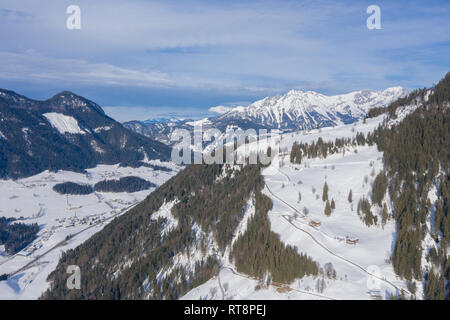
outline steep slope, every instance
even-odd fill
[[[43,297],[48,298],[122,299],[137,298],[176,298],[189,288],[193,287],[210,278],[217,271],[218,265],[214,253],[227,242],[233,231],[233,225],[237,225],[240,215],[248,197],[259,179],[257,168],[248,167],[244,170],[235,170],[235,176],[222,182],[214,183],[221,172],[222,167],[218,165],[210,166],[194,165],[188,167],[159,188],[144,201],[125,215],[115,220],[104,229],[75,250],[67,252],[61,260],[56,270],[50,277],[52,284],[51,289]],[[65,287],[65,269],[67,264],[77,264],[85,273],[81,290],[71,291]]]
[[[0,178],[18,178],[32,175],[47,169],[53,170],[64,169],[78,171],[101,163],[106,164],[120,163],[124,165],[137,165],[142,159],[155,159],[168,160],[170,155],[170,149],[163,144],[133,132],[125,128],[119,123],[104,114],[102,108],[93,102],[69,92],[63,92],[45,101],[38,101],[29,99],[14,92],[0,89]]]
[[[450,273],[450,262],[448,258],[448,248],[450,232],[448,211],[449,197],[450,161],[450,72],[428,94],[424,95],[424,101],[415,111],[394,127],[380,127],[376,133],[378,147],[384,152],[383,160],[387,173],[388,182],[386,186],[392,203],[397,233],[392,259],[396,273],[415,284],[418,289],[422,289],[423,283],[424,299],[450,299],[450,291],[449,279]]]

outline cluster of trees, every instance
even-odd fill
[[[332,212],[335,208],[335,203],[334,199],[331,199],[331,203],[328,197],[328,186],[326,182],[325,182],[323,187],[322,200],[323,201],[325,202],[325,206],[324,213],[326,216],[330,216]]]
[[[139,162],[134,166],[132,167],[139,167],[141,166],[151,168],[156,171],[171,172],[172,170],[171,168],[164,166],[157,165],[153,164],[150,164],[146,162],[141,161],[137,161]],[[120,164],[120,166],[125,166],[122,164]]]
[[[130,193],[149,189],[156,186],[155,184],[144,179],[138,177],[132,176],[123,177],[118,180],[105,180],[98,182],[94,185],[94,190],[100,192],[126,192]]]
[[[357,211],[358,215],[364,223],[369,227],[378,224],[378,216],[374,214],[371,209],[373,205],[377,205],[382,208],[381,213],[381,223],[383,228],[389,217],[387,208],[386,203],[382,203],[387,190],[388,184],[388,177],[383,169],[375,178],[372,185],[371,202],[367,198],[363,196],[358,202],[357,207]],[[352,190],[350,190],[348,197],[348,202],[351,203],[353,195],[352,194]]]
[[[53,188],[54,191],[62,194],[85,195],[93,193],[94,191],[103,192],[126,192],[130,193],[149,189],[156,186],[155,184],[144,179],[138,177],[132,176],[124,177],[117,180],[104,180],[97,183],[93,186],[88,184],[82,184],[71,182],[67,182],[56,184]]]
[[[374,215],[373,214],[371,210],[371,205],[368,199],[364,197],[359,200],[357,207],[357,212],[363,222],[368,226],[376,225],[378,220],[378,217]]]
[[[325,203],[324,213],[326,216],[330,216],[332,212],[335,208],[335,203],[333,198],[330,203],[329,199],[328,201],[327,199]]]
[[[61,183],[54,185],[53,190],[58,193],[63,194],[84,195],[90,194],[94,192],[92,185],[86,184],[82,184],[71,182],[63,182],[65,183]]]
[[[300,164],[304,158],[316,158],[318,157],[325,158],[329,155],[341,152],[345,152],[345,146],[361,146],[368,145],[372,146],[375,142],[373,134],[369,132],[366,137],[362,132],[358,132],[354,138],[336,138],[335,141],[324,142],[320,136],[317,141],[313,141],[311,144],[294,142],[291,151],[290,155],[290,159],[291,163]]]
[[[0,217],[0,245],[4,245],[6,252],[10,255],[14,254],[18,252],[24,248],[35,239],[37,234],[39,230],[39,226],[35,223],[31,224],[17,223],[19,222],[11,223],[16,220],[13,218]]]
[[[251,275],[255,277],[262,278],[267,272],[271,275],[273,282],[290,283],[296,278],[300,278],[306,275],[318,275],[318,264],[306,255],[298,253],[296,248],[281,242],[279,236],[270,230],[270,222],[266,213],[272,208],[272,201],[265,195],[258,191],[255,196],[255,215],[249,219],[246,232],[240,235],[234,244],[233,249],[230,255],[234,261],[238,271]]]
[[[387,177],[384,171],[381,171],[376,177],[373,183],[372,190],[372,196],[371,196],[373,205],[374,204],[378,204],[381,208],[382,205],[382,201],[385,195],[387,188],[387,186],[388,182]]]

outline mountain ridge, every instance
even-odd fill
[[[173,144],[170,139],[172,133],[177,129],[192,131],[195,123],[202,122],[203,129],[216,128],[223,132],[230,127],[240,128],[244,130],[251,129],[276,129],[288,132],[313,129],[351,123],[367,116],[369,110],[373,108],[386,107],[391,103],[399,98],[407,95],[407,89],[400,87],[393,87],[380,91],[362,90],[340,95],[328,96],[312,91],[289,90],[286,94],[266,97],[254,102],[246,107],[241,106],[233,108],[229,111],[219,115],[202,119],[197,122],[188,120],[181,120],[164,122],[130,121],[123,123],[125,127],[169,145]]]
[[[106,115],[101,107],[92,101],[68,91],[63,91],[46,100],[32,100],[11,90],[0,89],[0,177],[13,179],[33,175],[46,169],[53,170],[64,169],[78,171],[100,164],[116,164],[138,166],[146,159],[155,159],[166,160],[170,159],[170,149],[165,145],[150,138],[138,134],[129,130],[113,119]]]

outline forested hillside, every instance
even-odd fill
[[[397,235],[392,259],[396,273],[407,279],[414,278],[420,280],[425,277],[425,288],[426,298],[435,299],[449,298],[449,286],[445,287],[445,283],[449,278],[448,244],[450,232],[450,228],[448,212],[449,200],[450,158],[449,150],[450,136],[449,106],[450,100],[450,72],[435,88],[427,101],[397,125],[390,127],[380,127],[375,134],[379,149],[384,152],[383,162],[387,171],[389,195],[393,205],[393,213],[397,223]],[[422,242],[428,232],[436,244],[431,248],[422,246]],[[420,264],[423,253],[432,267],[428,268]],[[430,202],[430,193],[436,196],[436,202]]]
[[[35,223],[31,224],[26,224],[19,222],[15,222],[15,218],[10,218],[0,217],[0,245],[4,245],[6,253],[10,255],[17,253],[25,247],[35,239],[37,234],[39,230],[39,226]]]
[[[52,273],[49,279],[53,282],[52,287],[43,297],[48,299],[55,298],[78,299],[159,298],[173,299],[178,297],[201,281],[206,281],[217,271],[218,265],[214,256],[205,257],[197,263],[195,270],[185,270],[175,269],[163,279],[157,279],[157,275],[162,268],[168,265],[176,254],[184,252],[202,240],[196,238],[192,228],[197,224],[206,232],[212,232],[220,248],[224,248],[231,238],[234,230],[239,222],[247,200],[254,189],[260,187],[262,182],[258,166],[246,166],[227,175],[221,180],[215,181],[222,171],[222,165],[191,165],[159,188],[144,201],[126,214],[116,219],[101,231],[79,247],[66,253],[62,258],[56,271]],[[164,204],[172,201],[176,202],[171,211],[172,215],[178,220],[178,227],[164,235],[162,231],[164,219],[153,220],[151,215]],[[65,285],[66,277],[66,265],[77,264],[83,271],[82,290],[67,290]],[[207,243],[201,243],[204,250]]]
[[[270,222],[267,216],[268,211],[272,209],[272,202],[270,198],[258,191],[255,198],[255,215],[249,220],[246,232],[239,237],[233,247],[232,255],[238,271],[260,278],[263,278],[266,272],[269,272],[273,281],[284,283],[290,283],[296,278],[301,278],[307,275],[317,275],[319,266],[305,254],[299,255],[296,248],[282,243],[277,234],[270,230]],[[308,248],[301,248],[305,250]]]
[[[162,299],[175,299],[180,297],[190,289],[208,280],[218,272],[220,265],[218,259],[230,245],[235,231],[242,218],[247,203],[255,193],[258,212],[245,237],[240,239],[234,247],[233,253],[238,260],[243,272],[257,277],[269,271],[277,281],[291,281],[296,277],[317,273],[318,266],[310,259],[297,253],[294,248],[283,245],[275,234],[271,232],[269,222],[266,215],[271,201],[261,193],[263,182],[258,165],[237,166],[233,167],[225,165],[191,165],[151,194],[147,199],[126,214],[116,219],[101,231],[79,247],[64,254],[55,272],[50,275],[51,287],[42,297],[46,299],[139,299],[143,298]],[[66,267],[73,264],[80,266],[83,276],[80,290],[68,290],[64,284],[67,278]],[[174,203],[170,213],[177,222],[176,228],[168,230],[164,228],[168,222],[167,218],[151,218],[161,207],[170,202]],[[203,254],[193,268],[173,264],[175,257],[190,255],[193,249]],[[258,258],[252,262],[252,268],[244,267],[245,263],[242,257],[248,259],[245,242],[250,240],[254,244],[261,242],[256,248],[265,247],[262,253],[253,250],[252,255]],[[168,270],[162,277],[161,270]],[[215,250],[211,251],[211,246],[217,246]],[[278,261],[275,265],[270,261]]]

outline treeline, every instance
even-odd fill
[[[173,171],[171,168],[164,166],[157,165],[153,164],[151,164],[144,162],[141,161],[139,166],[142,166],[146,167],[151,168],[156,171],[170,172]]]
[[[370,109],[368,113],[368,117],[371,118],[379,116],[379,115],[387,113],[390,118],[395,118],[397,109],[401,107],[417,103],[417,104],[424,103],[427,90],[426,87],[422,89],[416,89],[409,93],[406,97],[400,98],[396,100],[391,103],[386,107],[377,107]]]
[[[290,283],[296,278],[301,278],[307,275],[318,275],[318,264],[304,254],[298,254],[297,249],[289,245],[282,243],[278,235],[271,231],[267,212],[272,209],[272,201],[265,195],[258,191],[255,196],[255,213],[253,217],[249,219],[246,232],[239,236],[234,245],[230,256],[234,261],[238,271],[260,278],[262,278],[269,271],[273,281],[284,283]]]
[[[102,192],[126,192],[130,193],[149,189],[158,185],[138,177],[132,176],[127,177],[123,177],[117,180],[104,180],[97,183],[93,186],[88,184],[82,184],[71,182],[67,182],[56,184],[53,188],[54,191],[61,194],[84,195],[90,194],[95,191]]]
[[[435,86],[433,94],[429,95],[428,103],[432,105],[443,106],[448,106],[450,99],[450,72],[448,72],[444,78]]]
[[[449,234],[448,200],[449,196],[448,183],[450,175],[449,166],[449,155],[450,127],[448,102],[449,83],[450,73],[435,87],[427,103],[418,108],[397,125],[392,127],[381,126],[376,130],[375,134],[379,150],[383,152],[383,160],[386,171],[387,187],[392,203],[397,232],[392,259],[395,272],[408,280],[413,278],[421,280],[423,271],[421,264],[422,248],[421,244],[427,232],[431,232],[439,251],[431,250],[426,254],[427,260],[434,261],[433,266],[434,271],[426,275],[425,298],[449,297],[449,286],[445,287],[446,279],[449,280],[449,266],[447,254]],[[436,203],[430,203],[428,196],[431,189],[438,185],[439,196]],[[427,227],[427,221],[430,217],[433,205],[436,209],[435,222],[430,231]],[[373,194],[375,200],[379,200],[379,195]],[[384,186],[384,177],[379,181]]]
[[[419,104],[425,104],[444,106],[449,103],[450,97],[450,72],[448,72],[442,80],[433,88],[433,92],[428,98],[427,103],[425,100],[426,95],[429,90],[425,88],[413,90],[406,97],[398,99],[386,107],[376,107],[369,110],[368,115],[369,118],[375,117],[385,113],[387,113],[390,118],[395,118],[395,115],[398,108],[401,107],[416,103]]]
[[[94,185],[94,190],[98,192],[126,192],[130,193],[149,189],[157,186],[157,185],[144,179],[138,177],[132,176],[123,177],[118,180],[105,180],[98,182]]]
[[[164,166],[153,164],[148,163],[141,160],[133,160],[135,161],[130,161],[126,163],[120,163],[119,166],[122,167],[131,166],[129,167],[135,168],[144,167],[151,168],[156,171],[170,172],[173,171],[171,168]]]
[[[290,161],[296,164],[300,164],[304,158],[325,158],[330,155],[341,152],[345,152],[344,147],[349,146],[354,146],[352,147],[368,145],[370,146],[374,145],[375,141],[373,134],[369,132],[366,137],[362,132],[358,132],[354,138],[336,138],[335,141],[324,142],[320,136],[317,141],[313,141],[311,144],[294,142],[291,150],[290,157]]]
[[[10,218],[0,217],[0,245],[5,245],[5,251],[10,255],[14,254],[20,251],[27,246],[31,242],[36,239],[36,235],[39,230],[39,226],[35,223],[31,224],[17,223],[11,223],[15,221],[15,218]]]
[[[52,189],[56,192],[60,194],[84,195],[90,194],[94,192],[92,185],[75,183],[73,182],[63,182],[65,183],[61,183],[54,185]]]

